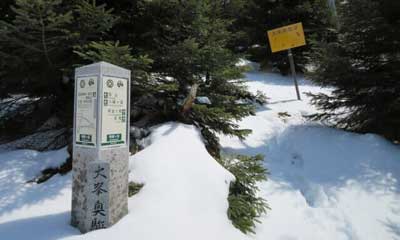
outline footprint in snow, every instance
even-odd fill
[[[304,165],[304,161],[301,155],[297,153],[292,153],[291,155],[290,164],[294,167],[301,169],[303,169]]]

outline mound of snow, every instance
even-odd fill
[[[130,181],[144,183],[144,186],[139,193],[129,199],[129,214],[111,228],[94,231],[83,235],[76,229],[69,226],[71,198],[71,175],[63,176],[58,175],[43,184],[24,184],[25,180],[29,179],[31,171],[36,172],[42,170],[44,166],[49,166],[50,159],[58,159],[63,152],[50,152],[41,154],[29,151],[22,151],[0,154],[0,205],[0,233],[1,239],[13,240],[18,239],[29,239],[52,240],[57,239],[102,240],[119,239],[164,240],[245,239],[245,235],[235,228],[227,217],[229,185],[234,176],[217,163],[208,153],[203,143],[199,132],[195,127],[176,123],[168,123],[155,128],[150,136],[150,146],[130,158]],[[13,180],[18,183],[12,185]],[[5,204],[9,207],[4,208]]]
[[[138,194],[129,199],[129,215],[121,220],[117,225],[107,230],[100,230],[86,234],[85,239],[138,239],[155,240],[164,239],[179,240],[196,239],[200,240],[209,239],[241,239],[245,237],[239,230],[235,229],[227,217],[229,184],[234,179],[233,175],[226,170],[211,157],[205,148],[198,130],[192,126],[175,123],[168,123],[154,129],[150,137],[151,144],[145,149],[130,158],[130,180],[139,183],[144,183],[144,186]]]

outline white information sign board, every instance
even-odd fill
[[[128,116],[127,117],[128,107],[127,103],[128,101],[128,80],[123,78],[103,76],[102,82],[103,92],[102,114],[101,133],[101,146],[104,147],[124,146],[127,144],[126,139],[127,126]]]
[[[97,76],[89,76],[87,77],[79,77],[76,79],[77,83],[76,104],[76,121],[75,144],[90,147],[96,147],[96,123],[97,101]]]
[[[131,71],[103,61],[75,68],[74,128],[73,151],[72,192],[71,225],[79,229],[83,233],[112,226],[128,213],[129,169],[129,135],[130,87]]]

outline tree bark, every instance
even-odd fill
[[[191,88],[184,102],[182,110],[182,113],[185,114],[192,108],[194,102],[197,95],[197,93],[199,85],[198,83],[194,83],[191,87]]]

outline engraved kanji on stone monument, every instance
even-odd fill
[[[109,189],[108,185],[109,177],[109,163],[101,161],[94,161],[88,164],[88,183],[89,187],[88,198],[88,206],[90,207],[90,211],[88,211],[87,224],[90,224],[89,230],[94,230],[108,227],[108,216],[109,202],[108,193]]]

